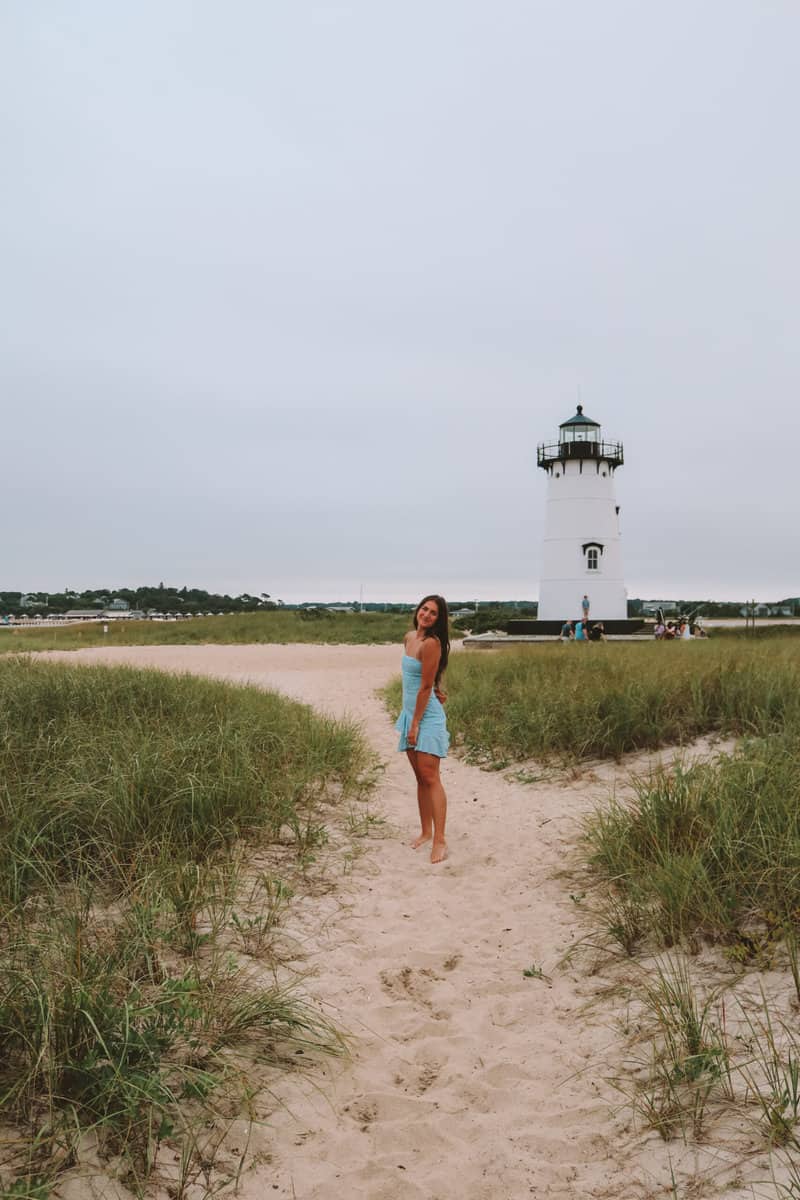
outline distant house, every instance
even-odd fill
[[[129,611],[130,607],[129,602],[119,597],[114,597],[107,607],[107,611],[112,612]]]
[[[449,615],[453,619],[458,618],[471,617],[475,616],[475,610],[465,607],[464,607],[454,611],[451,611]]]
[[[102,613],[96,609],[75,609],[67,611],[64,615],[66,620],[80,620],[97,619],[101,617]]]
[[[339,605],[330,605],[326,607],[328,612],[347,613],[352,613],[356,610],[351,606]]]
[[[759,604],[755,606],[743,606],[740,610],[740,614],[745,617],[754,615],[760,617],[793,616],[793,606],[790,604],[779,604],[773,605]]]

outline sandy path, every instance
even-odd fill
[[[309,901],[298,912],[313,973],[306,986],[353,1036],[353,1058],[329,1068],[315,1087],[301,1077],[284,1079],[275,1109],[251,1142],[261,1164],[241,1181],[244,1200],[271,1195],[302,1200],[413,1200],[490,1200],[531,1196],[543,1198],[669,1196],[668,1159],[656,1137],[622,1137],[623,1116],[612,1117],[609,1088],[600,1079],[613,1044],[612,1007],[583,1011],[602,983],[585,975],[585,962],[573,968],[556,965],[567,948],[586,932],[566,881],[558,876],[576,839],[577,821],[607,789],[609,777],[572,784],[518,785],[449,758],[442,769],[449,800],[449,861],[436,868],[406,844],[416,825],[413,781],[386,712],[373,693],[400,669],[397,647],[204,646],[91,649],[62,656],[70,661],[123,662],[218,676],[274,688],[335,714],[356,717],[387,767],[377,800],[389,823],[387,837],[373,841],[335,896]],[[551,981],[522,975],[534,963]]]

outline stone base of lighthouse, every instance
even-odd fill
[[[507,624],[508,635],[527,636],[551,636],[558,637],[564,622],[555,620],[509,620]],[[606,636],[618,636],[640,632],[645,628],[645,620],[640,618],[602,620]],[[590,616],[589,623],[590,627],[594,622]]]

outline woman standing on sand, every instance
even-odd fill
[[[416,779],[421,832],[411,845],[416,849],[432,839],[431,863],[441,863],[448,855],[445,839],[446,797],[440,778],[440,761],[448,755],[449,739],[443,706],[446,696],[440,686],[441,677],[446,668],[449,654],[448,610],[444,597],[429,594],[420,602],[414,614],[413,629],[405,635],[402,665],[403,707],[395,727],[400,733],[399,750],[406,752]]]

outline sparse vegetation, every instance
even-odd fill
[[[748,1150],[759,1147],[783,1152],[774,1160],[786,1182],[775,1181],[779,1195],[791,1195],[792,1179],[796,1179],[800,1124],[800,1047],[795,1022],[775,1016],[775,1003],[768,1001],[765,993],[737,995],[730,980],[712,987],[699,983],[690,970],[684,956],[674,954],[657,961],[644,974],[631,999],[635,1027],[627,1073],[617,1081],[641,1123],[668,1141],[678,1137],[687,1142],[709,1142],[729,1126],[735,1114]]]

